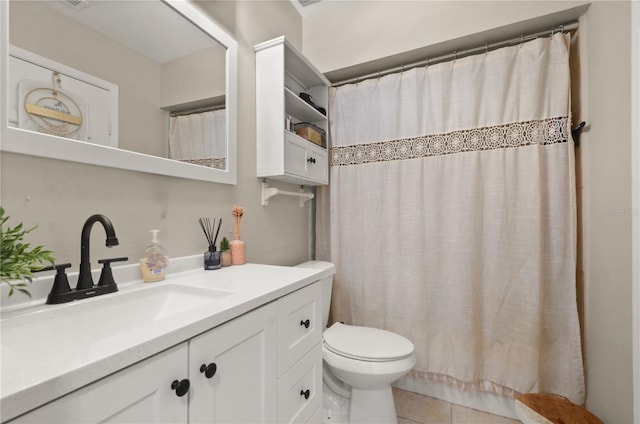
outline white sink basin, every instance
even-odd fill
[[[73,302],[65,305],[47,306],[33,312],[8,317],[1,320],[2,344],[2,354],[4,358],[33,353],[34,359],[44,352],[54,355],[90,349],[105,349],[105,351],[126,339],[152,337],[155,332],[164,331],[180,324],[181,318],[192,317],[192,314],[205,308],[210,312],[220,300],[232,294],[230,291],[167,284],[135,290],[125,291]]]

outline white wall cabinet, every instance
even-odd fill
[[[293,124],[308,122],[326,131],[328,145],[328,117],[302,99],[298,94],[305,93],[311,95],[314,104],[328,110],[328,88],[330,83],[311,63],[286,41],[283,36],[255,46],[256,56],[257,170],[257,176],[302,185],[323,185],[328,183],[328,160],[327,149],[303,138],[286,128],[287,116]]]
[[[226,423],[319,422],[317,413],[321,403],[322,379],[321,334],[321,288],[319,283],[315,283],[238,317],[178,345],[122,370],[17,418],[10,423]]]

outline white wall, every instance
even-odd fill
[[[206,243],[196,220],[201,216],[224,217],[222,234],[228,235],[232,227],[231,211],[236,204],[246,207],[241,236],[247,244],[247,255],[250,262],[291,265],[308,259],[309,202],[305,208],[298,208],[297,199],[275,198],[267,208],[260,205],[260,180],[256,179],[255,140],[255,70],[253,45],[283,34],[300,48],[302,33],[301,19],[289,2],[274,1],[240,2],[207,2],[203,6],[237,38],[239,46],[238,184],[233,186],[152,175],[13,154],[2,153],[0,159],[0,178],[1,202],[14,224],[23,220],[27,226],[38,225],[38,229],[30,235],[29,241],[53,249],[58,262],[71,262],[77,271],[80,255],[80,232],[85,219],[95,213],[103,213],[113,221],[121,245],[108,250],[104,246],[104,231],[98,226],[93,227],[91,252],[93,267],[98,267],[97,258],[127,256],[135,263],[150,240],[149,229],[158,228],[162,230],[160,237],[172,257],[196,254],[205,251]]]
[[[579,47],[575,49],[579,80],[573,86],[580,89],[581,104],[574,107],[579,119],[587,121],[592,127],[583,136],[579,156],[579,194],[582,198],[580,281],[584,280],[584,304],[583,309],[586,376],[587,380],[587,407],[607,423],[633,423],[631,268],[631,188],[630,57],[630,3],[623,1],[593,2],[583,19]],[[425,46],[438,50],[457,43],[449,40],[473,39],[473,34],[483,33],[481,39],[492,29],[517,26],[525,32],[532,20],[538,24],[550,15],[562,18],[564,11],[582,5],[586,2],[506,1],[414,1],[359,1],[304,18],[303,52],[321,71],[335,75],[357,72],[359,63],[385,62],[387,57],[398,57],[407,52],[428,51]]]

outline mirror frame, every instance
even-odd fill
[[[0,113],[0,151],[115,168],[120,169],[217,183],[237,184],[237,82],[238,46],[236,41],[215,21],[188,0],[158,0],[202,30],[226,48],[226,75],[227,143],[226,170],[211,168],[126,150],[24,130],[8,126],[8,110],[9,16],[9,1],[0,1],[0,96],[1,102]]]

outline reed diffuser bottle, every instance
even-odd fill
[[[221,218],[218,224],[217,229],[214,236],[215,221],[215,217],[212,224],[209,218],[200,218],[199,223],[205,235],[205,237],[208,243],[208,250],[204,252],[203,258],[204,260],[204,270],[215,270],[221,268],[221,261],[220,252],[216,250],[216,242],[220,229],[222,221]]]
[[[235,206],[231,214],[234,216],[234,240],[229,243],[230,247],[231,255],[231,265],[242,265],[246,263],[245,243],[240,240],[240,234],[241,220],[244,212],[244,208]]]

